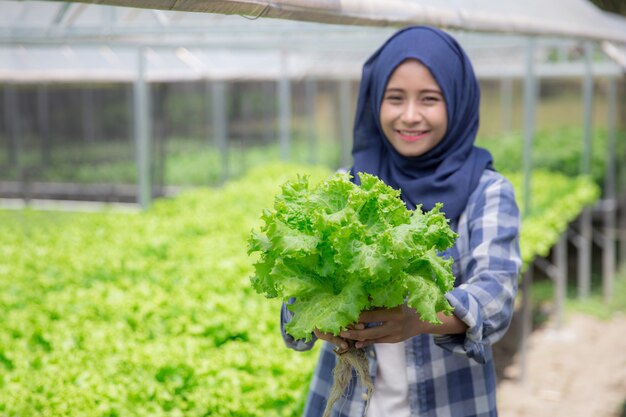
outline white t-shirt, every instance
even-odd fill
[[[405,345],[403,341],[399,343],[386,343],[374,344],[377,360],[377,370],[372,397],[369,403],[366,416],[369,417],[385,417],[389,416],[398,417],[410,417],[411,415],[408,399],[408,387],[406,371]]]

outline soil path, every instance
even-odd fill
[[[515,355],[515,360],[503,370],[503,377],[498,386],[499,416],[504,417],[626,417],[626,314],[615,315],[609,322],[586,315],[576,313],[568,316],[560,330],[550,323],[531,333],[527,353],[526,379],[522,382],[516,379],[520,374],[519,355]]]

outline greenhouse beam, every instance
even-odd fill
[[[522,320],[522,325],[520,347],[520,372],[518,381],[525,385],[527,378],[527,350],[528,340],[532,331],[532,302],[530,290],[532,286],[533,278],[533,263],[531,262],[528,266],[527,270],[523,273],[521,286],[522,296],[521,312]]]
[[[274,106],[264,106],[263,111],[263,118],[265,121],[263,129],[263,136],[264,144],[270,144],[275,140],[276,136],[275,122],[276,118],[276,114]],[[265,80],[262,85],[262,94],[268,104],[274,102],[276,94],[276,90],[273,85]]]
[[[48,85],[45,83],[40,83],[37,88],[37,121],[41,150],[41,164],[46,167],[51,164],[52,147],[50,131],[49,97],[48,90]]]
[[[593,237],[592,218],[592,210],[588,206],[582,209],[578,221],[578,232],[570,228],[570,237],[571,241],[577,249],[578,255],[577,259],[578,267],[577,283],[578,287],[578,298],[583,299],[589,297],[591,274],[591,249]]]
[[[352,100],[351,81],[348,79],[341,79],[339,82],[339,104],[340,126],[340,162],[342,167],[349,167],[351,164],[351,154],[350,150],[352,142]]]
[[[618,239],[620,243],[620,249],[619,261],[622,268],[626,265],[626,214],[621,210],[618,222],[619,237]],[[621,204],[622,210],[626,209],[626,192],[621,199],[622,200]]]
[[[133,94],[134,116],[134,134],[136,150],[137,175],[138,179],[138,203],[144,209],[148,208],[152,200],[151,185],[150,153],[151,147],[149,85],[146,78],[146,51],[144,47],[137,50],[137,77],[134,83]]]
[[[4,94],[5,122],[8,132],[9,139],[7,142],[7,154],[8,158],[7,162],[8,166],[15,168],[18,175],[22,178],[21,171],[21,156],[22,152],[20,150],[22,131],[21,133],[21,123],[19,109],[19,98],[16,89],[16,85],[12,83],[7,83],[4,87]]]
[[[566,295],[567,277],[567,233],[563,233],[560,238],[556,246],[554,256],[554,263],[556,267],[557,276],[555,280],[556,313],[557,317],[557,328],[561,328],[563,324],[563,312]]]
[[[213,126],[213,133],[215,144],[220,154],[221,168],[221,183],[225,182],[230,176],[228,134],[228,118],[226,104],[226,94],[227,86],[225,81],[219,80],[214,80],[210,82],[211,98],[211,118]]]
[[[95,93],[93,87],[83,87],[81,93],[82,129],[83,127],[84,142],[92,144],[96,142],[96,131],[95,126],[96,122],[95,111]]]
[[[513,79],[510,77],[502,77],[500,80],[500,108],[502,113],[501,117],[502,121],[502,131],[507,135],[512,132],[513,120],[512,114],[513,112]]]
[[[535,114],[537,95],[537,84],[535,74],[534,56],[535,50],[535,39],[529,36],[526,48],[526,70],[524,82],[524,123],[523,130],[524,138],[523,169],[524,173],[523,192],[524,197],[522,211],[523,216],[529,215],[532,203],[531,192],[532,158],[532,149],[535,130]]]
[[[567,233],[562,233],[555,247],[552,263],[543,258],[536,258],[535,265],[541,269],[554,283],[555,287],[555,314],[556,318],[555,327],[559,330],[563,324],[563,312],[566,295],[567,277]]]
[[[617,211],[616,196],[616,134],[617,116],[617,82],[615,78],[608,79],[608,112],[607,116],[608,138],[606,157],[607,161],[605,177],[605,198],[609,205],[604,212],[604,236],[603,267],[603,297],[605,301],[609,301],[613,296],[614,283],[616,267],[616,215]]]
[[[279,136],[280,156],[282,160],[289,161],[291,154],[291,82],[288,77],[287,68],[287,61],[286,52],[281,53],[283,74],[278,81],[277,90],[278,88],[278,103],[279,123],[280,129]]]
[[[584,51],[585,73],[583,80],[583,85],[582,89],[583,97],[583,141],[582,146],[580,171],[582,175],[591,175],[591,148],[594,84],[592,64],[593,45],[589,42],[584,42]],[[592,223],[592,216],[591,209],[587,207],[583,209],[579,219],[578,257],[578,297],[582,299],[589,297],[591,276],[591,248],[593,236]]]
[[[606,162],[604,182],[604,196],[597,206],[602,214],[603,220],[602,230],[593,230],[593,240],[602,250],[602,290],[604,302],[608,302],[612,299],[616,268],[617,220],[617,214],[618,206],[616,196],[616,163],[615,159],[616,147],[616,111],[617,105],[616,82],[614,78],[609,78],[608,83],[607,99],[608,103],[607,122],[607,133]]]
[[[581,165],[580,170],[583,175],[589,175],[591,171],[592,137],[593,113],[594,79],[592,63],[593,47],[589,42],[585,42],[583,46],[584,52],[584,71],[582,91],[583,95],[583,112],[582,116],[583,124],[583,149],[581,155]]]
[[[311,78],[307,78],[305,82],[305,95],[308,124],[308,156],[307,161],[312,164],[317,163],[317,121],[316,123],[317,115],[316,111],[317,91],[317,81]]]

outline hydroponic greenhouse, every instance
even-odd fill
[[[598,292],[606,303],[614,297],[616,277],[625,273],[626,251],[626,18],[602,11],[586,0],[480,1],[466,7],[455,1],[398,0],[390,1],[143,1],[106,0],[102,1],[3,1],[0,6],[0,294],[0,416],[300,416],[319,349],[297,354],[284,348],[278,325],[280,300],[268,301],[251,288],[252,262],[247,254],[248,238],[285,180],[306,173],[314,183],[351,164],[352,128],[362,64],[400,26],[425,23],[451,31],[470,56],[482,90],[478,144],[492,152],[496,166],[513,184],[522,214],[521,252],[524,263],[519,295],[521,379],[525,378],[524,353],[532,325],[533,287],[549,288],[556,325],[560,327],[567,292],[582,300]]]

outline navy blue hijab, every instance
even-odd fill
[[[480,90],[469,59],[454,38],[436,27],[407,27],[399,31],[384,44],[364,63],[356,112],[352,155],[354,164],[350,172],[356,177],[352,180],[359,184],[358,172],[365,172],[376,175],[393,188],[400,189],[402,198],[411,210],[421,203],[423,210],[431,210],[438,201],[444,203],[443,211],[450,220],[457,220],[467,204],[469,196],[477,185],[484,169],[492,167],[492,158],[487,150],[473,146],[479,125],[479,112]],[[407,59],[416,59],[428,68],[441,89],[445,99],[448,117],[447,130],[440,143],[423,155],[415,157],[406,157],[399,154],[384,136],[380,123],[379,114],[386,85],[395,68]]]

